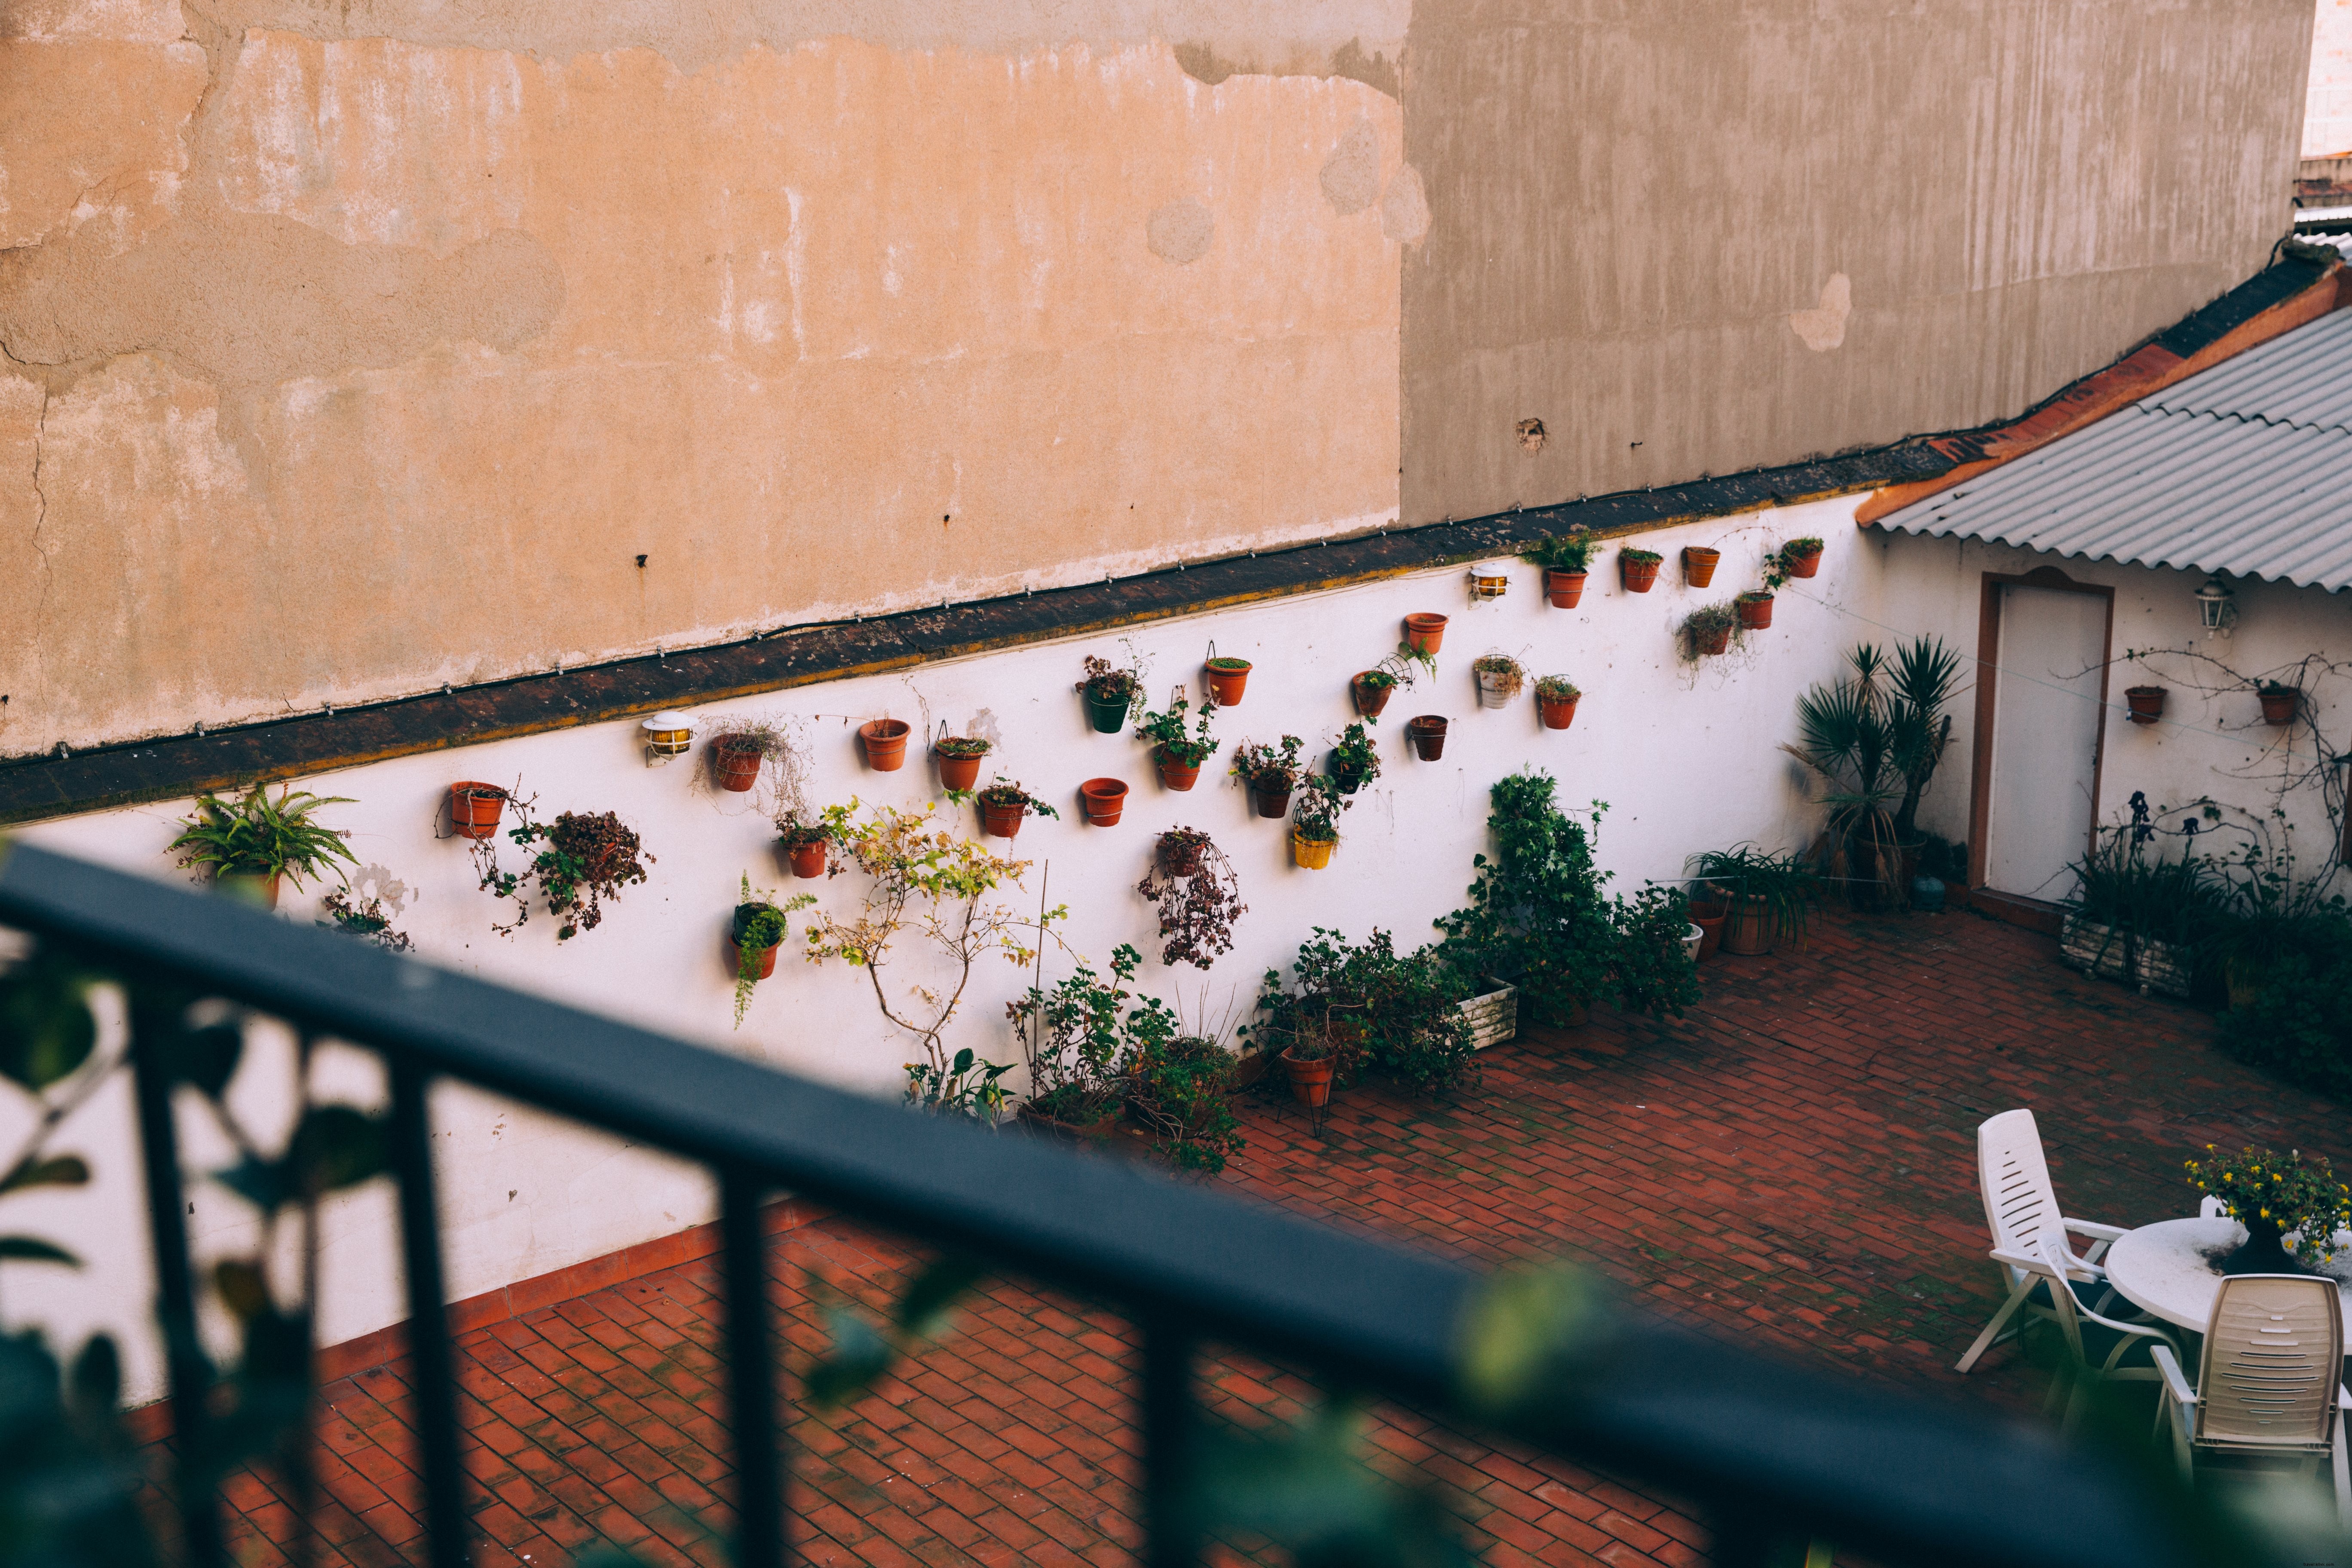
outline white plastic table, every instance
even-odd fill
[[[2173,1219],[2134,1229],[2114,1242],[2102,1260],[2109,1281],[2120,1295],[2152,1315],[2200,1334],[2207,1330],[2222,1279],[2207,1255],[2237,1246],[2244,1239],[2244,1230],[2234,1219],[2218,1217]],[[2352,1283],[2352,1248],[2341,1248],[2324,1270],[2342,1284]],[[2352,1302],[2339,1291],[2339,1308],[2345,1311],[2347,1347],[2352,1349]]]

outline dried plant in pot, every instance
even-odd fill
[[[940,734],[934,742],[932,749],[942,787],[951,794],[970,792],[976,786],[981,764],[992,749],[992,742],[982,736],[949,736],[942,720]]]
[[[1363,722],[1349,724],[1336,741],[1327,762],[1328,774],[1341,794],[1350,795],[1381,773],[1381,762],[1377,748]]]
[[[1284,735],[1278,744],[1263,744],[1244,741],[1238,746],[1229,768],[1232,775],[1245,785],[1257,816],[1278,819],[1287,813],[1290,797],[1302,773],[1303,740],[1296,735]]]
[[[1622,547],[1617,553],[1621,574],[1621,583],[1625,591],[1633,593],[1648,593],[1654,585],[1664,559],[1659,552],[1636,548]]]
[[[1580,689],[1563,675],[1546,675],[1535,681],[1536,699],[1541,723],[1546,729],[1565,730],[1572,723],[1580,693]]]
[[[1525,553],[1523,558],[1543,568],[1546,595],[1552,608],[1577,608],[1588,580],[1591,558],[1598,545],[1588,530],[1577,527],[1567,533],[1548,539]]]
[[[533,880],[550,915],[559,919],[558,941],[566,941],[602,923],[604,901],[617,900],[625,887],[647,880],[646,866],[657,858],[644,850],[638,835],[613,813],[562,812],[551,823],[541,823],[532,816],[533,800],[512,799],[519,822],[505,837],[533,857],[522,872],[506,873],[498,863],[495,841],[483,841],[471,847],[480,889],[499,899],[513,899],[517,911],[511,923],[491,927],[501,935],[510,935],[527,922],[531,907],[525,880]]]
[[[2276,728],[2283,728],[2292,724],[2297,715],[2302,693],[2298,687],[2282,682],[2265,680],[2257,685],[2257,694],[2264,724]]]
[[[987,835],[1009,839],[1018,835],[1024,818],[1032,813],[1050,818],[1059,818],[1057,810],[1028,793],[1020,784],[998,776],[989,786],[979,791],[976,798],[982,831]]]
[[[1692,611],[1683,623],[1682,631],[1693,658],[1702,658],[1721,655],[1727,651],[1733,635],[1738,626],[1738,618],[1729,605],[1709,605]]]
[[[2144,726],[2154,725],[2161,721],[2168,694],[2167,688],[2154,686],[2137,686],[2126,689],[2125,693],[2128,718],[2131,722]]]
[[[789,737],[781,724],[760,721],[740,721],[722,724],[709,743],[708,752],[711,759],[713,782],[727,792],[748,792],[757,784],[762,766],[771,760],[781,760],[791,751]]]
[[[1247,910],[1238,898],[1238,879],[1228,859],[1207,833],[1181,826],[1162,834],[1156,844],[1153,865],[1137,887],[1138,893],[1156,906],[1160,936],[1164,939],[1162,963],[1171,967],[1184,963],[1206,971],[1217,957],[1233,948],[1233,925]]]
[[[1809,536],[1785,542],[1777,553],[1790,578],[1815,578],[1826,542],[1821,538]]]
[[[291,880],[299,889],[306,878],[322,878],[340,863],[357,866],[341,833],[313,822],[313,815],[323,806],[355,803],[348,797],[321,797],[286,786],[274,801],[257,782],[235,801],[226,801],[209,793],[200,796],[168,849],[179,855],[178,865],[208,872],[218,889],[277,908],[281,880]]]
[[[1491,650],[1474,660],[1472,667],[1482,708],[1496,709],[1507,707],[1524,689],[1527,678],[1524,667],[1512,657]]]
[[[1210,736],[1211,721],[1217,706],[1213,700],[1202,707],[1188,733],[1186,721],[1191,710],[1189,699],[1182,686],[1173,689],[1166,710],[1146,713],[1137,725],[1137,736],[1152,743],[1156,768],[1164,788],[1185,792],[1194,787],[1201,767],[1222,745]]]
[[[509,791],[480,781],[462,781],[450,785],[447,799],[452,829],[456,836],[474,839],[488,838],[496,833]]]
[[[1097,732],[1114,735],[1125,729],[1129,720],[1141,710],[1144,700],[1145,663],[1130,650],[1129,663],[1121,667],[1093,654],[1084,657],[1085,675],[1075,688],[1082,696],[1091,728]]]

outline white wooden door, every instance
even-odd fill
[[[2062,899],[2072,888],[2064,868],[2085,853],[2095,808],[2094,794],[2102,730],[2102,666],[2105,658],[2107,603],[2104,596],[2031,586],[2001,585],[1990,793],[1986,834],[1986,885],[1993,890],[2048,900]]]

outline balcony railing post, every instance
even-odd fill
[[[399,1188],[399,1222],[409,1310],[408,1331],[431,1568],[466,1568],[468,1555],[451,1342],[447,1320],[427,1101],[428,1077],[417,1064],[399,1053],[387,1053],[392,1107],[391,1155]]]
[[[213,1372],[197,1334],[194,1279],[185,1221],[189,1207],[182,1178],[173,1108],[174,1077],[160,1042],[179,1026],[178,1003],[154,998],[134,986],[131,990],[131,1055],[157,1288],[157,1315],[165,1350],[174,1439],[174,1488],[189,1568],[216,1568],[225,1561],[218,1499],[208,1475],[207,1412]]]
[[[737,1464],[739,1533],[737,1568],[782,1568],[787,1553],[782,1440],[777,1418],[775,1376],[768,1292],[767,1255],[760,1206],[767,1186],[750,1173],[731,1166],[721,1171],[721,1235],[730,1410]]]
[[[1192,1334],[1169,1316],[1155,1314],[1143,1320],[1142,1412],[1147,1568],[1192,1568],[1200,1554],[1191,1491],[1195,1422],[1193,1375],[1196,1342]]]

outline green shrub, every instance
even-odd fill
[[[2341,944],[2332,960],[2308,951],[2285,951],[2273,958],[2250,1006],[2231,1010],[2221,1020],[2215,1042],[2226,1054],[2291,1081],[2338,1098],[2352,1099],[2352,944]]]
[[[1350,945],[1339,931],[1317,927],[1292,965],[1296,989],[1286,989],[1278,971],[1266,971],[1255,1011],[1263,1019],[1242,1031],[1274,1054],[1297,1047],[1304,1057],[1335,1056],[1335,1082],[1349,1082],[1364,1065],[1378,1066],[1417,1092],[1444,1093],[1473,1082],[1478,1071],[1471,1026],[1458,1005],[1472,991],[1467,980],[1433,945],[1402,956],[1395,952],[1391,933],[1376,927],[1363,943]]]
[[[1228,1102],[1234,1058],[1213,1039],[1198,1036],[1171,1036],[1150,1046],[1139,1058],[1128,1103],[1139,1120],[1157,1135],[1156,1150],[1180,1169],[1211,1174],[1222,1172],[1230,1157],[1244,1147],[1238,1122]]]

